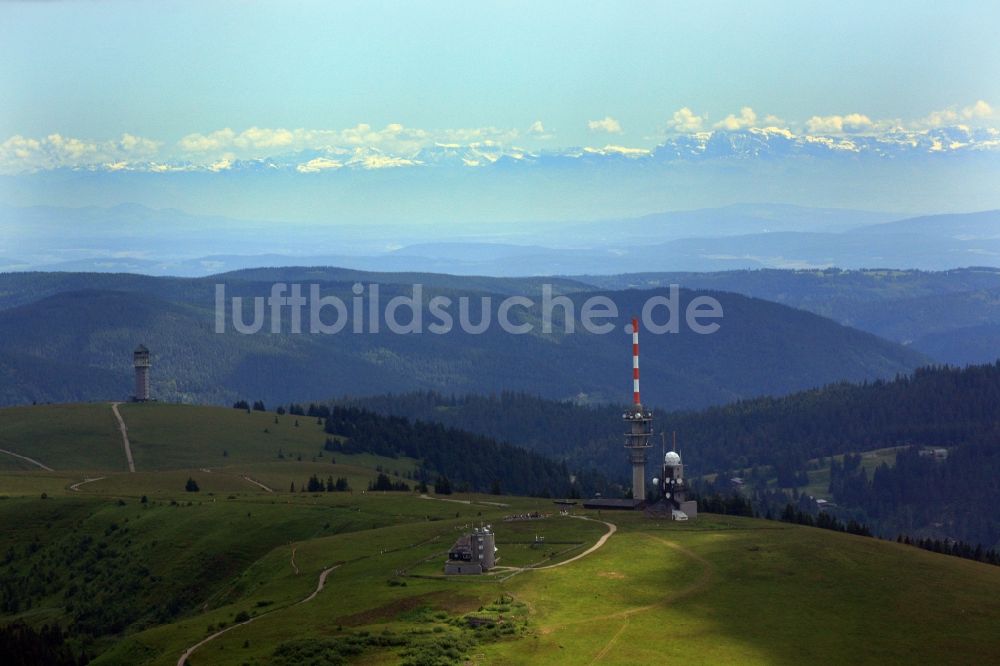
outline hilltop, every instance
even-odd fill
[[[0,294],[7,293],[9,306],[0,311],[0,357],[34,369],[16,372],[1,397],[9,403],[126,398],[131,386],[131,351],[141,341],[153,351],[153,394],[163,400],[227,405],[240,398],[261,399],[270,404],[335,395],[361,395],[426,389],[451,392],[531,391],[556,400],[582,395],[592,402],[618,402],[627,390],[630,349],[622,333],[627,319],[664,290],[573,291],[575,282],[556,282],[557,289],[567,290],[578,320],[584,301],[593,296],[609,298],[618,308],[615,333],[587,334],[577,322],[575,334],[562,334],[562,311],[556,308],[553,334],[542,333],[539,280],[470,280],[467,287],[455,287],[455,276],[440,276],[423,287],[424,305],[437,296],[451,299],[455,325],[450,333],[394,334],[384,325],[372,333],[366,315],[349,316],[349,324],[339,334],[291,334],[287,314],[280,333],[238,334],[230,325],[224,334],[215,333],[215,281],[226,285],[227,297],[266,297],[273,283],[304,280],[351,304],[353,281],[362,275],[328,270],[275,269],[197,280],[104,274],[46,275],[34,280],[16,274],[0,275]],[[682,325],[679,333],[644,336],[644,392],[650,404],[694,408],[765,394],[782,394],[839,380],[885,379],[927,363],[927,358],[899,345],[790,307],[731,293],[680,291],[678,317],[693,299],[703,295],[719,300],[725,314],[718,333],[703,336]],[[496,324],[501,301],[510,294],[526,294],[536,305],[509,311],[514,324],[534,324],[532,333],[510,335]],[[492,325],[482,334],[465,333],[458,324],[458,302],[470,298],[471,322],[480,323],[480,303],[486,303]],[[379,285],[382,305],[395,296],[412,296],[411,285],[403,274]],[[108,375],[118,377],[120,393],[108,395]],[[352,333],[355,320],[363,323],[365,334]],[[95,382],[84,379],[93,371]]]
[[[220,492],[263,487],[280,492],[294,485],[302,490],[309,478],[346,478],[353,489],[363,490],[383,472],[394,482],[415,489],[423,483],[433,485],[439,477],[447,477],[455,488],[488,492],[502,481],[505,490],[528,495],[566,495],[570,489],[570,473],[564,466],[541,455],[460,430],[384,416],[356,409],[335,409],[329,418],[240,409],[151,403],[126,403],[117,407],[126,424],[136,474],[127,477],[148,480],[151,491],[165,489],[168,478],[181,489],[185,473],[205,489]],[[108,403],[0,408],[0,420],[5,426],[0,435],[0,448],[33,459],[36,468],[46,467],[61,473],[66,470],[84,470],[92,478],[103,472],[104,478],[88,482],[87,491],[113,487],[127,481],[116,473],[128,470],[119,425]],[[0,454],[0,470],[32,469],[23,458]]]
[[[1000,269],[988,267],[971,267],[937,272],[883,268],[879,269],[843,270],[838,268],[791,270],[739,270],[705,273],[673,272],[578,276],[573,279],[606,289],[646,289],[676,284],[691,288],[729,291],[781,303],[809,311],[907,346],[943,363],[961,364],[993,362],[1000,353]],[[941,233],[966,233],[972,236],[995,236],[997,225],[996,216],[955,216],[956,228],[942,227]],[[936,217],[912,219],[915,231],[924,231],[928,223],[941,222]],[[906,224],[866,226],[867,233],[875,235],[882,226],[897,228]]]

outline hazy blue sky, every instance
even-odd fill
[[[168,141],[229,127],[345,128],[364,123],[378,128],[393,123],[422,128],[526,128],[538,120],[559,146],[592,143],[588,122],[610,116],[619,122],[618,143],[650,145],[677,109],[687,106],[711,124],[747,106],[795,125],[815,115],[861,113],[873,118],[917,119],[939,109],[964,107],[981,99],[1000,106],[1000,3],[988,2],[741,2],[485,2],[0,2],[0,140],[16,134],[35,138],[53,133],[99,140],[127,133]]]
[[[593,218],[754,201],[920,212],[1000,208],[1000,51],[998,2],[545,2],[0,2],[0,204],[109,205],[127,202],[254,218],[350,221],[477,221]]]

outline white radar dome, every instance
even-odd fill
[[[677,453],[672,451],[665,454],[664,462],[667,464],[672,465],[680,464],[681,460],[680,455]]]

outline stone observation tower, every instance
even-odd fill
[[[138,402],[150,401],[150,382],[149,377],[150,365],[150,352],[144,345],[140,344],[133,354],[133,363],[135,370],[135,390],[133,399]]]
[[[647,449],[651,448],[650,439],[653,432],[652,425],[652,414],[651,410],[644,409],[641,403],[639,388],[639,356],[638,333],[638,318],[632,318],[633,394],[633,406],[622,415],[628,430],[625,434],[625,447],[628,451],[633,473],[632,478],[632,494],[633,500],[642,501],[646,500],[645,483],[645,466]]]

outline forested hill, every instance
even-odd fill
[[[658,432],[676,432],[685,462],[693,472],[705,473],[763,465],[801,469],[809,459],[899,445],[953,446],[971,444],[997,445],[1000,441],[1000,363],[963,368],[928,367],[894,380],[857,384],[839,383],[778,398],[758,398],[704,410],[656,414],[655,426]],[[491,396],[446,396],[429,391],[407,394],[344,399],[337,402],[367,407],[378,412],[437,422],[489,435],[569,462],[570,466],[588,466],[625,472],[620,406],[590,407],[548,400],[521,393],[503,393]]]
[[[450,487],[478,492],[509,493],[538,496],[566,496],[571,494],[570,475],[564,465],[522,448],[499,443],[489,438],[430,422],[413,421],[400,417],[383,416],[360,408],[334,406],[328,413],[325,423],[325,432],[343,439],[328,440],[327,447],[331,452],[368,453],[391,457],[407,456],[421,461],[423,482],[437,483],[439,492]],[[603,488],[584,487],[579,490],[590,492]]]
[[[353,282],[323,282],[340,274],[322,269],[275,269],[193,280],[122,275],[32,274],[31,278],[0,274],[0,307],[9,293],[18,304],[0,309],[0,371],[4,371],[0,404],[126,399],[131,391],[132,351],[140,342],[152,350],[151,392],[160,401],[226,405],[248,395],[272,404],[333,395],[365,395],[426,389],[480,393],[517,389],[561,400],[585,394],[591,402],[612,402],[627,396],[631,349],[624,328],[631,313],[639,313],[650,298],[664,296],[664,290],[574,293],[568,296],[576,325],[571,335],[562,325],[563,309],[556,308],[552,333],[543,332],[542,296],[536,290],[540,279],[497,283],[501,293],[477,290],[489,281],[466,280],[470,286],[455,289],[453,276],[442,276],[423,288],[423,333],[394,334],[384,322],[387,306],[396,296],[413,297],[413,283],[379,282],[380,303],[365,298],[355,312],[349,308],[339,333],[309,333],[311,316],[303,313],[303,333],[295,333],[286,307],[275,334],[262,317],[258,334],[240,334],[231,324],[216,334],[214,279],[224,283],[228,297],[265,299],[276,281],[316,280],[323,294],[353,305]],[[644,336],[644,392],[651,404],[696,408],[759,395],[780,395],[835,381],[891,377],[926,363],[928,359],[902,346],[800,310],[735,294],[680,291],[677,301],[678,321],[696,297],[709,294],[720,302],[724,315],[717,333],[702,336],[683,324],[676,333]],[[611,299],[620,313],[611,334],[588,333],[579,322],[585,302],[597,295]],[[510,309],[512,323],[531,327],[531,333],[510,334],[497,324],[506,294],[515,290],[533,300],[534,306]],[[449,298],[452,329],[441,335],[433,331],[430,298]],[[469,323],[489,322],[484,331],[467,333],[459,323],[462,298],[467,299]],[[397,321],[408,322],[411,315],[404,306]],[[370,323],[373,311],[382,322],[377,331]],[[557,280],[559,290],[572,286]]]
[[[937,362],[958,365],[994,362],[1000,355],[1000,268],[971,267],[938,272],[889,269],[849,270],[830,268],[819,270],[786,270],[770,269],[699,273],[642,273],[611,276],[583,276],[581,280],[605,289],[650,288],[673,284],[694,289],[712,289],[739,293],[803,309],[902,344],[928,355]]]
[[[553,401],[526,393],[510,391],[489,395],[446,395],[431,391],[420,391],[402,394],[387,394],[365,397],[347,397],[335,400],[334,405],[362,407],[384,415],[391,415],[458,428],[521,446],[555,459],[564,461],[573,469],[589,467],[608,470],[611,476],[625,478],[625,461],[621,438],[621,407],[617,405],[580,405],[567,401]]]
[[[668,415],[665,426],[678,431],[690,460],[716,467],[745,467],[757,464],[784,464],[801,468],[808,459],[846,452],[901,445],[952,446],[974,444],[997,446],[1000,440],[1000,362],[958,369],[947,367],[927,367],[891,381],[879,381],[857,385],[837,384],[780,398],[759,398],[707,410]]]
[[[897,463],[866,471],[852,455],[845,462],[829,461],[831,483],[817,490],[838,503],[846,515],[867,523],[879,534],[948,537],[992,547],[1000,540],[1000,363],[963,368],[929,367],[891,381],[832,385],[779,398],[754,399],[701,411],[656,413],[655,428],[661,432],[676,432],[689,476],[722,471],[724,480],[754,467],[767,469],[753,479],[778,478],[781,486],[800,486],[811,460],[890,447],[910,447],[899,452]],[[489,396],[445,397],[431,392],[395,396],[383,396],[352,401],[378,411],[440,421],[490,435],[567,461],[571,468],[591,466],[621,480],[628,471],[621,438],[620,406],[584,407],[511,393]],[[944,461],[919,455],[922,447],[946,448],[948,453]]]

